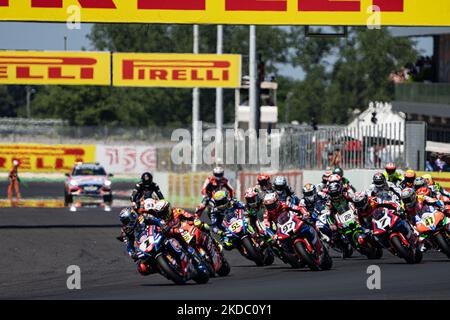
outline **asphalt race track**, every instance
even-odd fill
[[[205,285],[190,284],[178,287],[159,275],[143,277],[136,272],[132,260],[128,258],[122,243],[115,239],[119,232],[117,218],[118,208],[109,213],[96,209],[83,209],[73,214],[65,209],[48,209],[0,208],[0,299],[7,299],[450,299],[450,260],[438,252],[427,252],[421,265],[409,265],[385,251],[385,258],[378,261],[371,261],[359,256],[344,261],[335,255],[333,270],[322,272],[313,272],[306,269],[295,270],[277,260],[274,265],[258,268],[235,252],[227,252],[226,255],[232,266],[231,274],[225,278],[215,278]],[[78,265],[81,269],[81,290],[68,290],[66,286],[67,277],[66,270],[69,265]],[[381,290],[367,290],[367,266],[377,264],[381,269]]]

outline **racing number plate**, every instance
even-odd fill
[[[189,232],[185,231],[182,234],[183,239],[188,243],[191,241],[192,237],[192,236]]]
[[[240,221],[236,221],[230,225],[230,230],[234,232],[239,229],[242,225],[242,222]]]
[[[353,221],[354,219],[354,215],[352,211],[348,211],[340,215],[340,220],[341,220],[343,224],[347,224]]]
[[[291,230],[292,232],[295,226],[295,223],[291,220],[289,221],[283,225],[280,225],[280,228],[283,233],[287,234],[291,232]]]

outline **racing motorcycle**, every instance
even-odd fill
[[[446,226],[450,221],[443,213],[432,206],[424,206],[425,211],[421,217],[416,216],[416,229],[420,234],[420,236],[430,243],[434,248],[438,249],[445,254],[450,260],[450,236],[446,230]]]
[[[336,213],[334,218],[336,222],[337,230],[342,237],[356,250],[360,253],[364,255],[369,259],[380,259],[383,254],[382,248],[373,237],[369,231],[365,231],[359,223],[355,208],[352,203],[349,203],[349,210],[342,213]]]
[[[353,247],[352,245],[345,235],[340,232],[339,231],[335,221],[333,219],[330,212],[327,210],[323,210],[318,218],[318,225],[321,237],[330,247],[341,254],[343,259],[350,258],[353,254]]]
[[[167,237],[161,232],[160,228],[154,225],[146,226],[145,232],[136,240],[135,246],[138,250],[141,261],[147,264],[148,266],[176,284],[185,284],[188,280],[193,280],[199,284],[203,284],[209,282],[209,273],[206,267],[200,264],[195,265],[188,256],[184,249],[176,239]]]
[[[390,251],[395,255],[406,260],[408,264],[420,263],[422,259],[422,253],[417,245],[417,241],[412,229],[407,221],[403,220],[392,210],[380,207],[376,209],[372,215],[373,233],[374,237],[382,246]]]
[[[289,254],[297,257],[299,265],[306,264],[312,271],[327,270],[332,269],[332,259],[322,241],[316,229],[298,216],[298,215],[290,211],[289,211],[280,215],[277,220],[277,237],[281,247]],[[308,234],[314,238],[312,242],[308,239]]]
[[[248,259],[255,262],[257,266],[264,266],[268,250],[262,250],[258,242],[248,229],[247,222],[243,209],[238,209],[225,216],[222,222],[222,225],[226,231],[225,235],[227,236],[232,245],[225,243],[224,245],[227,250],[237,248],[242,255]]]
[[[218,246],[215,240],[208,234],[204,232],[194,225],[194,223],[190,221],[182,221],[181,224],[180,231],[181,235],[188,245],[189,245],[196,250],[204,262],[209,271],[210,277],[214,277],[216,274],[222,277],[226,276],[230,273],[231,267]]]

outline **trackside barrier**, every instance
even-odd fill
[[[208,172],[201,172],[199,173],[191,173],[181,174],[167,173],[168,191],[168,200],[173,206],[187,208],[194,208],[198,206],[202,199],[201,189],[204,182],[210,173]]]

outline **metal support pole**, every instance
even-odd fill
[[[193,130],[192,135],[193,143],[192,141],[193,149],[193,154],[192,171],[197,171],[197,164],[200,164],[199,156],[201,155],[200,146],[201,141],[200,140],[201,134],[200,130],[203,128],[199,128],[200,122],[200,92],[199,88],[193,88],[193,102],[192,119],[193,123],[192,128]],[[199,26],[194,24],[193,29],[193,54],[199,54]]]
[[[249,63],[249,75],[250,79],[249,98],[250,115],[249,120],[249,130],[256,130],[257,124],[256,125],[257,109],[257,66],[256,43],[256,26],[251,24],[250,29],[250,39],[249,58],[250,62]]]
[[[221,150],[223,150],[222,138],[223,130],[223,88],[216,88],[216,128],[217,132],[215,142],[216,140],[216,162],[223,161],[223,159],[218,159],[224,156]],[[217,54],[223,54],[223,26],[218,24],[217,29]]]
[[[32,91],[30,86],[28,84],[26,87],[26,106],[27,118],[30,119],[31,117],[31,97]]]

